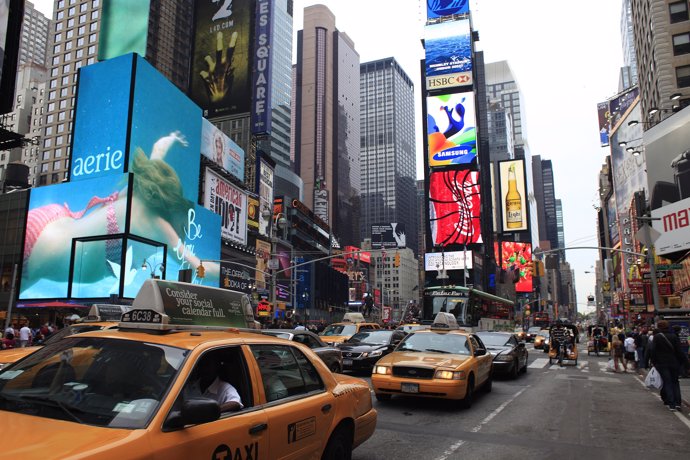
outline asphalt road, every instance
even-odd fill
[[[492,393],[478,392],[471,410],[454,408],[448,401],[395,397],[389,402],[373,402],[379,414],[377,428],[373,437],[354,451],[353,460],[388,459],[480,459],[484,460],[525,458],[592,459],[628,459],[643,455],[654,458],[687,460],[690,456],[690,407],[684,407],[682,413],[669,412],[662,404],[656,392],[649,391],[635,373],[617,374],[605,371],[607,357],[587,356],[586,346],[581,342],[578,366],[549,365],[547,355],[528,344],[529,362],[528,372],[515,379],[495,379]]]

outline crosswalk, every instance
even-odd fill
[[[563,368],[556,363],[549,364],[549,358],[538,358],[528,365],[528,369],[541,369],[556,370],[575,369],[583,373],[596,372],[608,372],[606,368],[607,366],[607,361],[603,360],[591,361],[578,359],[577,364],[573,364],[573,362],[569,361],[564,362]]]

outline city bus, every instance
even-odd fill
[[[422,320],[431,322],[438,312],[448,312],[455,316],[459,325],[474,328],[480,327],[480,322],[487,323],[486,318],[491,320],[487,322],[492,326],[482,325],[482,328],[488,328],[493,329],[499,324],[507,326],[512,325],[514,302],[510,300],[470,287],[458,286],[431,286],[424,289],[422,316]]]

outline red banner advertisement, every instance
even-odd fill
[[[532,249],[530,243],[526,243],[503,241],[501,243],[502,253],[500,258],[501,262],[501,268],[509,272],[518,274],[519,278],[515,286],[516,292],[532,292],[532,278],[533,274],[532,265]],[[498,243],[494,244],[496,260],[499,260],[498,247]]]
[[[433,245],[465,245],[477,243],[482,243],[480,223],[480,206],[481,202],[479,181],[479,173],[475,171],[463,170],[451,170],[453,171],[433,172],[429,178],[429,200],[430,226]]]

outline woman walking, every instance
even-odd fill
[[[664,320],[659,320],[658,325],[659,332],[654,336],[653,345],[651,352],[651,359],[652,363],[659,373],[663,381],[662,396],[669,410],[674,411],[681,409],[681,399],[679,379],[679,370],[686,365],[687,358],[682,352],[679,339],[677,335],[670,331],[668,321]]]
[[[626,367],[623,359],[624,353],[623,343],[617,335],[613,335],[613,339],[611,347],[611,354],[613,358],[615,373],[619,372],[619,362],[621,366],[624,373],[626,373]]]

